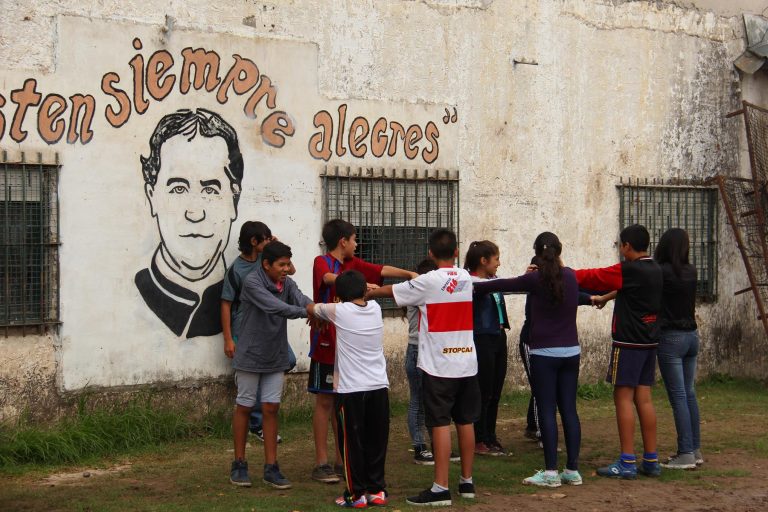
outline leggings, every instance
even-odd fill
[[[565,358],[531,355],[530,362],[533,391],[538,408],[541,437],[544,448],[546,470],[558,470],[557,451],[558,437],[556,412],[559,408],[563,428],[567,453],[567,469],[578,470],[578,465],[581,435],[580,422],[576,408],[576,400],[580,359],[580,355]]]
[[[502,391],[506,376],[508,353],[506,332],[502,330],[497,334],[478,334],[474,337],[478,366],[477,376],[480,389],[481,400],[480,417],[474,424],[476,443],[482,442],[487,444],[497,442],[496,428],[498,409]]]

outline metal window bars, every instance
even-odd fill
[[[717,204],[717,189],[710,186],[703,186],[699,182],[680,180],[642,180],[629,180],[626,184],[622,178],[619,186],[620,202],[620,220],[622,228],[635,223],[644,225],[648,230],[652,241],[648,251],[652,254],[659,239],[666,230],[674,227],[685,229],[688,233],[690,241],[690,261],[697,268],[698,278],[697,297],[710,301],[715,299],[717,294],[717,227],[718,223]]]
[[[458,171],[434,170],[370,168],[339,166],[326,166],[321,173],[324,206],[323,211],[323,222],[336,218],[344,219],[355,225],[358,239],[358,255],[367,261],[385,264],[407,269],[414,269],[421,260],[427,257],[429,234],[436,228],[447,228],[458,232],[459,224],[458,204],[459,198]],[[396,309],[394,302],[390,300],[381,300],[383,309]]]
[[[739,250],[742,257],[750,284],[748,288],[737,291],[736,295],[752,291],[758,310],[758,318],[762,323],[766,334],[768,334],[768,246],[767,242],[768,208],[768,110],[744,101],[743,108],[726,116],[728,118],[740,115],[744,116],[752,178],[731,177],[718,175],[708,181],[717,185]]]
[[[58,181],[59,171],[58,156],[54,165],[43,164],[42,155],[37,154],[37,163],[26,162],[24,152],[18,162],[9,162],[5,150],[0,156],[0,237],[0,327],[4,327],[6,337],[11,327],[20,327],[23,336],[34,325],[41,333],[44,327],[59,323],[59,226]]]

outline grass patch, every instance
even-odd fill
[[[230,434],[229,419],[220,413],[210,413],[195,421],[191,420],[189,411],[181,409],[171,410],[153,406],[151,394],[146,394],[122,406],[109,410],[88,410],[86,397],[81,398],[77,414],[73,417],[64,419],[48,429],[33,425],[22,419],[17,425],[0,427],[0,470],[24,464],[40,464],[45,465],[70,464],[131,451],[141,448],[197,436],[207,436],[222,437]]]
[[[610,399],[613,395],[613,386],[604,381],[600,381],[593,384],[583,384],[579,385],[577,393],[578,398],[589,401]]]

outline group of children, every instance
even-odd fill
[[[340,506],[357,508],[388,503],[384,472],[389,430],[389,401],[381,309],[374,299],[390,297],[405,310],[410,328],[406,364],[411,393],[407,421],[417,463],[434,465],[433,485],[405,501],[413,505],[450,505],[449,460],[460,459],[459,496],[472,499],[476,495],[472,474],[474,455],[506,454],[496,434],[496,418],[507,367],[507,314],[503,293],[527,292],[526,322],[520,344],[533,393],[527,433],[544,447],[545,469],[522,481],[526,484],[550,487],[582,484],[578,463],[581,433],[576,404],[580,351],[576,325],[576,309],[581,303],[599,307],[616,298],[612,331],[613,343],[608,379],[613,385],[621,449],[619,460],[596,472],[605,477],[636,478],[634,448],[634,408],[640,418],[644,449],[640,472],[654,477],[660,473],[656,444],[656,418],[649,392],[655,379],[655,360],[663,282],[661,267],[648,256],[649,235],[645,228],[634,224],[621,232],[622,263],[601,269],[571,270],[560,261],[562,246],[556,235],[545,231],[534,242],[535,257],[523,276],[510,279],[497,279],[500,249],[490,241],[471,242],[462,269],[455,265],[458,249],[456,234],[440,228],[429,235],[429,259],[420,263],[415,272],[366,262],[354,256],[357,243],[354,225],[337,218],[325,224],[322,231],[327,253],[314,259],[312,299],[302,294],[292,279],[291,250],[260,223],[245,223],[240,238],[241,257],[228,269],[221,303],[226,355],[233,358],[237,395],[233,424],[235,451],[230,480],[235,485],[251,486],[244,452],[251,413],[260,404],[262,437],[265,451],[264,482],[282,490],[291,486],[277,464],[277,419],[284,374],[296,362],[287,340],[286,319],[305,318],[311,323],[309,391],[316,395],[313,422],[316,457],[312,478],[331,484],[344,477],[346,491],[335,501]],[[556,412],[560,411],[568,454],[564,471],[558,473]],[[328,421],[336,436],[335,464],[331,466],[327,451]],[[450,426],[453,421],[458,435],[459,456],[452,453]],[[406,279],[399,284],[383,286],[385,276]]]

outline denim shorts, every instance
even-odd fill
[[[240,370],[235,370],[235,382],[237,386],[237,393],[236,404],[245,407],[253,408],[257,403],[259,391],[261,392],[260,397],[261,403],[280,403],[283,388],[284,378],[284,371],[268,373],[259,373]]]

